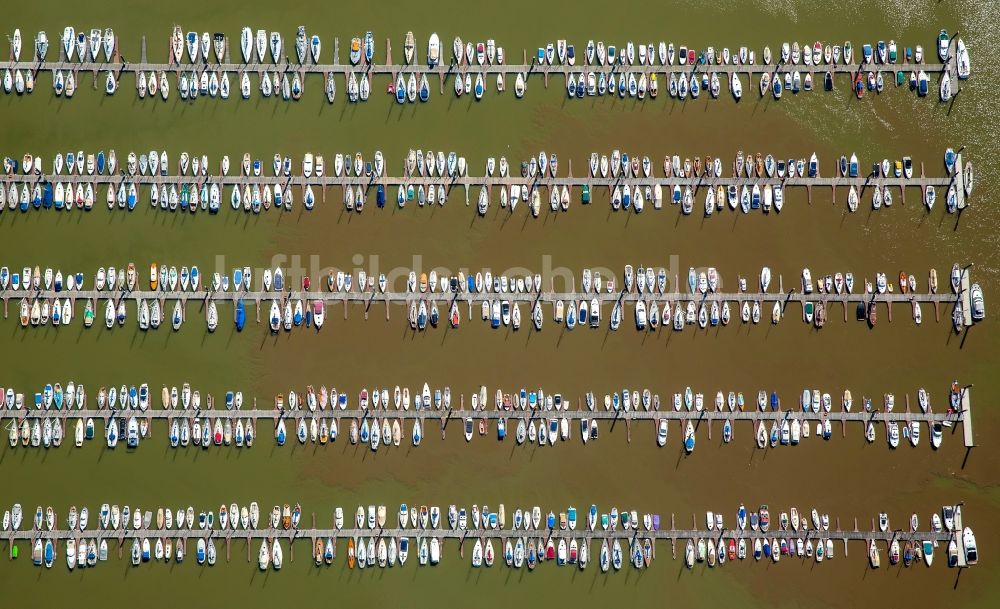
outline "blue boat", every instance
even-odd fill
[[[401,72],[397,79],[394,92],[396,101],[399,105],[405,103],[406,99],[406,88],[402,76]]]
[[[545,62],[545,49],[542,47],[538,47],[536,56],[537,62],[540,65]]]
[[[770,404],[772,411],[777,411],[779,408],[779,401],[777,393],[773,390],[770,395]]]
[[[554,513],[550,511],[547,516],[546,521],[547,528],[551,530],[555,528],[556,522],[556,518]]]
[[[53,198],[53,188],[51,182],[45,182],[43,188],[43,205],[45,208],[49,208],[53,206],[54,199]],[[61,202],[57,205],[57,209],[62,209],[62,204]]]
[[[429,87],[428,83],[424,77],[421,80],[419,91],[419,98],[421,102],[426,102],[429,98]]]
[[[364,46],[364,51],[366,62],[370,64],[372,63],[374,52],[374,40],[373,33],[369,31],[365,33]]]
[[[105,165],[105,155],[103,151],[99,151],[97,155],[96,162],[96,170],[99,175],[104,173]]]
[[[235,320],[235,324],[237,331],[242,331],[245,325],[246,317],[246,312],[244,302],[242,299],[238,300],[236,305]]]
[[[953,149],[951,148],[947,148],[944,155],[944,161],[946,168],[951,174],[954,170],[954,168],[957,157]]]
[[[376,204],[378,209],[384,208],[386,199],[385,190],[384,184],[378,184],[377,188],[376,199]]]

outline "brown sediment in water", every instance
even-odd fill
[[[275,448],[265,424],[253,449],[170,450],[161,424],[134,455],[93,446],[46,451],[0,449],[10,503],[97,506],[104,501],[146,506],[259,502],[261,506],[299,502],[323,522],[339,504],[349,516],[357,503],[478,504],[584,508],[591,503],[676,514],[680,524],[710,508],[733,520],[738,504],[819,510],[865,529],[882,509],[899,525],[916,509],[923,525],[942,503],[965,500],[965,513],[986,555],[998,545],[997,452],[990,443],[999,423],[988,402],[996,392],[995,324],[990,317],[963,337],[953,336],[948,318],[914,327],[905,311],[870,331],[833,308],[821,332],[787,317],[782,324],[639,335],[626,323],[621,331],[561,330],[548,319],[543,333],[494,331],[464,316],[460,331],[409,332],[401,306],[363,321],[361,305],[344,322],[339,305],[329,306],[324,329],[271,336],[251,320],[238,335],[224,306],[216,334],[204,335],[199,304],[188,304],[189,322],[180,332],[65,328],[26,332],[5,321],[4,383],[27,388],[70,377],[88,386],[148,382],[153,391],[188,380],[204,394],[239,388],[265,402],[278,391],[324,384],[354,393],[363,386],[450,385],[455,392],[540,387],[572,397],[649,386],[663,397],[688,385],[702,392],[774,390],[792,399],[806,386],[861,396],[928,388],[936,408],[943,408],[951,379],[975,383],[977,446],[967,458],[958,433],[933,452],[926,434],[918,448],[888,449],[881,438],[869,446],[857,426],[827,442],[814,437],[795,448],[754,451],[749,427],[741,424],[730,447],[700,431],[694,455],[682,455],[680,430],[672,425],[666,449],[656,449],[653,424],[633,424],[631,445],[622,429],[603,427],[597,444],[531,448],[496,442],[493,429],[467,445],[455,420],[441,442],[436,422],[428,419],[421,447],[372,451],[349,445],[343,420],[337,445]],[[981,171],[972,207],[959,223],[939,205],[928,215],[913,196],[875,213],[863,198],[858,214],[845,214],[845,191],[832,203],[828,193],[789,192],[781,214],[700,216],[701,192],[691,218],[668,206],[639,215],[610,212],[606,193],[596,188],[589,210],[574,199],[569,212],[529,219],[522,208],[510,219],[495,203],[484,220],[455,192],[445,208],[395,208],[375,209],[373,194],[361,216],[345,214],[337,188],[312,213],[297,210],[248,218],[225,209],[216,217],[151,212],[143,201],[134,212],[0,214],[5,265],[94,269],[105,264],[197,264],[209,276],[222,254],[225,268],[302,261],[353,269],[377,255],[379,268],[422,266],[543,270],[546,255],[578,276],[584,266],[663,265],[717,267],[729,283],[739,274],[753,278],[765,263],[796,285],[803,265],[817,276],[850,269],[857,279],[904,269],[922,279],[931,265],[944,272],[954,260],[971,261],[987,295],[998,293],[991,233],[993,176]],[[738,106],[729,98],[671,103],[663,81],[657,101],[568,99],[558,77],[546,92],[534,77],[523,100],[489,90],[481,103],[453,96],[449,85],[426,104],[397,106],[375,83],[371,102],[350,106],[341,79],[336,103],[328,107],[315,76],[297,104],[262,99],[194,102],[136,100],[127,78],[113,99],[81,87],[71,101],[55,99],[43,74],[31,96],[12,97],[0,123],[8,156],[28,150],[47,159],[66,149],[166,149],[174,160],[182,150],[238,160],[246,150],[267,162],[276,150],[298,161],[304,152],[323,153],[330,169],[334,153],[382,150],[395,174],[409,147],[465,154],[473,174],[481,173],[487,156],[507,155],[512,171],[540,149],[559,154],[561,173],[585,174],[590,151],[648,155],[658,172],[664,155],[720,156],[725,169],[737,150],[799,158],[817,152],[825,167],[854,150],[863,163],[908,154],[937,175],[944,146],[960,146],[951,129],[989,119],[965,113],[976,96],[990,96],[988,75],[975,74],[952,112],[890,86],[885,95],[854,101],[844,78],[832,94],[819,91],[761,101],[750,87]],[[485,606],[526,598],[586,605],[622,601],[724,602],[767,607],[805,598],[832,607],[890,603],[904,595],[931,603],[985,604],[999,594],[984,565],[961,575],[943,567],[941,550],[933,568],[868,570],[860,547],[821,565],[793,560],[687,571],[664,550],[649,571],[600,575],[595,563],[582,573],[544,565],[529,576],[498,566],[473,572],[450,543],[439,568],[386,572],[379,582],[386,593],[455,604],[475,593]],[[203,571],[190,558],[183,567],[126,567],[124,562],[73,575],[51,593],[66,601],[113,586],[127,593],[169,589],[201,599],[259,603],[311,595],[314,583],[335,585],[343,603],[367,599],[371,574],[347,570],[342,560],[318,575],[301,546],[298,561],[287,561],[278,578],[238,559]],[[700,8],[647,7],[649,23],[685,22],[694,44],[778,46],[783,38],[875,40],[893,37],[931,52],[938,27],[957,29],[947,7],[904,31],[873,7],[862,8],[867,23],[859,32],[832,8],[811,6],[788,15],[741,15],[739,28]],[[376,39],[414,29],[418,42],[436,28],[447,53],[452,35],[488,37],[460,15],[443,25],[424,12],[389,11],[374,24],[358,7],[323,5],[306,21],[376,30]],[[553,20],[505,10],[490,18],[509,58],[548,39]],[[178,16],[165,4],[137,19],[134,12],[108,11],[126,57],[137,56],[139,35],[166,32]],[[587,38],[666,37],[634,31],[630,16],[611,14],[568,18],[566,32],[581,53]],[[38,586],[22,560],[0,571],[11,600],[26,599]],[[244,17],[220,9],[211,22],[184,25],[238,35]],[[252,22],[290,34],[296,25],[271,9],[260,9]],[[24,6],[21,33],[61,25]],[[970,149],[969,159],[984,169],[995,151]],[[334,32],[344,42],[354,33],[319,31],[328,56]],[[81,23],[92,16],[70,6],[63,21]],[[154,595],[150,606],[168,603],[169,595]]]

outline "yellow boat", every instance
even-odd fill
[[[158,287],[158,269],[157,264],[154,262],[150,264],[150,286],[151,290],[156,290]]]

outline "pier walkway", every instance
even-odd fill
[[[964,444],[967,448],[973,447],[971,387],[964,387],[959,407],[955,412],[911,411],[909,407],[909,395],[904,396],[906,405],[891,413],[883,410],[825,411],[804,410],[800,407],[791,409],[759,409],[749,404],[746,410],[711,409],[695,410],[673,410],[669,404],[660,405],[664,410],[630,409],[601,409],[549,410],[544,408],[503,410],[486,408],[474,410],[464,408],[464,395],[458,398],[462,403],[462,407],[446,409],[426,407],[422,409],[338,409],[261,409],[254,407],[246,409],[163,409],[159,408],[114,410],[110,409],[34,409],[16,410],[0,409],[0,426],[6,420],[20,422],[27,419],[56,418],[64,420],[94,418],[107,424],[115,417],[135,417],[153,421],[170,421],[176,418],[204,418],[208,420],[242,420],[265,421],[276,426],[278,420],[341,419],[347,420],[380,419],[404,421],[419,420],[424,428],[428,422],[438,421],[443,432],[451,421],[461,422],[466,419],[497,421],[544,421],[564,418],[573,423],[570,438],[579,428],[578,421],[596,420],[625,425],[631,440],[631,423],[635,421],[658,421],[662,419],[680,424],[682,433],[687,422],[695,423],[697,431],[703,423],[711,440],[713,423],[751,421],[755,430],[761,424],[797,420],[805,424],[823,422],[840,423],[842,436],[846,436],[847,424],[883,424],[887,426],[892,422],[908,426],[914,422],[931,427],[938,424],[948,428],[962,424]]]
[[[237,540],[266,539],[308,540],[317,538],[394,537],[434,537],[439,539],[514,538],[519,537],[572,540],[652,539],[674,541],[732,538],[746,540],[798,537],[805,539],[833,539],[847,541],[880,541],[888,543],[895,539],[901,541],[927,541],[947,544],[956,535],[952,532],[880,530],[805,530],[797,532],[790,530],[772,530],[765,532],[749,529],[745,530],[731,529],[718,530],[696,529],[622,530],[571,530],[549,529],[527,530],[497,529],[463,530],[455,529],[402,529],[398,528],[364,529],[349,528],[337,529],[332,527],[311,529],[194,529],[145,529],[102,530],[98,529],[76,530],[57,529],[40,531],[32,529],[3,532],[0,537],[16,541],[33,541],[37,539],[114,539],[125,540],[149,538]]]
[[[905,204],[907,188],[920,188],[919,206],[924,204],[929,186],[935,189],[937,202],[945,208],[948,189],[955,185],[955,210],[966,209],[970,192],[966,192],[964,171],[973,169],[971,163],[963,165],[961,152],[957,157],[955,175],[927,176],[922,162],[912,178],[878,175],[872,172],[866,175],[825,177],[821,175],[788,177],[735,175],[727,176],[696,175],[663,177],[654,175],[574,176],[572,158],[567,163],[567,175],[504,176],[430,175],[310,175],[209,175],[206,169],[199,175],[155,175],[126,173],[124,166],[117,174],[10,174],[0,177],[0,183],[8,189],[25,185],[31,188],[38,184],[91,185],[95,190],[104,185],[117,186],[133,184],[137,187],[173,188],[212,186],[220,188],[273,187],[300,189],[299,204],[304,200],[306,187],[321,189],[315,194],[318,204],[327,204],[327,187],[363,188],[366,195],[380,186],[385,190],[385,204],[395,206],[399,188],[444,187],[449,198],[455,188],[464,188],[465,204],[470,204],[470,188],[486,188],[492,200],[498,189],[505,188],[509,191],[515,186],[532,191],[545,189],[546,194],[540,207],[548,209],[553,190],[565,189],[581,191],[585,188],[613,190],[620,187],[631,189],[660,187],[663,199],[646,201],[648,208],[659,209],[664,201],[673,205],[672,191],[675,187],[692,189],[696,197],[702,189],[734,186],[740,189],[758,187],[805,188],[808,202],[812,203],[814,190],[830,190],[832,201],[837,202],[837,190],[842,189],[844,201],[852,187],[859,195],[859,209],[871,203],[862,199],[871,188],[899,188],[900,203]],[[231,193],[219,192],[219,209],[231,209]],[[95,192],[93,205],[100,208],[106,199],[104,192]],[[240,202],[239,210],[250,210],[250,200]],[[408,194],[403,204],[418,205]],[[700,202],[694,205],[694,213],[700,214]],[[726,203],[724,198],[716,203],[721,209]],[[166,209],[168,201],[162,200],[158,205]],[[208,201],[200,201],[202,209],[206,209]],[[113,207],[124,207],[124,203],[116,202]],[[270,207],[272,201],[262,202],[263,206]],[[72,200],[74,195],[70,192],[66,198]]]
[[[392,42],[386,39],[386,63],[341,63],[339,38],[333,38],[333,63],[314,63],[310,55],[302,64],[289,60],[292,48],[288,45],[277,63],[256,61],[256,54],[249,63],[233,62],[229,40],[226,36],[223,62],[205,61],[176,63],[172,53],[170,35],[165,35],[162,46],[156,44],[165,61],[150,60],[146,36],[142,37],[139,61],[127,62],[116,47],[111,61],[66,61],[64,46],[56,41],[52,46],[60,56],[54,61],[9,61],[8,68],[21,70],[88,72],[113,71],[117,74],[144,72],[199,72],[207,70],[236,74],[242,73],[293,72],[301,74],[356,74],[386,75],[394,79],[401,73],[438,75],[442,92],[445,80],[451,76],[463,76],[467,73],[481,74],[485,77],[499,75],[539,75],[548,87],[548,77],[593,72],[618,73],[630,72],[670,76],[716,73],[728,79],[732,74],[745,75],[752,80],[753,76],[762,74],[779,75],[796,71],[820,74],[848,75],[853,80],[857,74],[871,72],[893,74],[897,71],[924,70],[928,75],[948,73],[953,83],[958,83],[957,36],[952,39],[947,63],[864,63],[860,61],[850,64],[739,64],[704,63],[661,65],[622,64],[604,65],[586,65],[581,46],[579,54],[580,65],[539,62],[535,54],[522,49],[520,62],[500,64],[486,62],[480,65],[454,61],[434,65],[392,63]],[[925,49],[929,58],[937,61],[936,40]],[[854,51],[859,59],[863,59],[860,47]],[[887,84],[890,89],[896,78],[891,78]],[[513,59],[516,55],[512,50],[506,57]],[[442,56],[452,54],[442,48]],[[775,52],[775,62],[780,58],[780,52]]]

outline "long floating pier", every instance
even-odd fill
[[[9,290],[3,293],[3,299],[95,299],[165,301],[232,303],[241,300],[255,301],[286,300],[363,303],[407,304],[416,301],[432,301],[468,303],[480,303],[484,300],[507,300],[511,302],[530,303],[596,299],[602,303],[650,301],[697,302],[723,302],[796,303],[814,302],[856,304],[874,301],[892,304],[917,302],[925,303],[953,304],[962,300],[962,295],[949,292],[929,293],[828,293],[732,292],[699,293],[671,292],[656,293],[616,292],[515,292],[492,293],[482,292],[353,292],[303,291],[295,290],[278,292],[270,291],[224,292],[203,291],[195,292],[138,290],[130,292],[87,290],[57,292],[53,290],[31,290],[27,292],[13,292]]]
[[[245,409],[180,409],[176,408],[120,409],[0,409],[0,425],[6,419],[17,425],[28,421],[90,419],[102,420],[107,428],[116,417],[144,419],[151,425],[155,421],[192,420],[204,417],[208,426],[211,421],[267,421],[277,428],[278,421],[337,420],[343,419],[357,422],[372,420],[419,421],[423,429],[428,422],[439,422],[443,436],[450,422],[456,420],[460,426],[464,420],[493,421],[523,421],[531,425],[540,420],[543,425],[562,418],[572,422],[575,430],[580,422],[601,421],[625,425],[631,442],[631,423],[635,421],[679,422],[681,437],[685,434],[685,425],[692,422],[694,433],[704,424],[711,440],[713,424],[745,421],[753,423],[755,439],[765,422],[776,426],[793,420],[806,425],[813,423],[839,423],[845,437],[848,423],[889,425],[902,423],[908,428],[913,424],[926,425],[931,433],[935,427],[950,427],[961,423],[965,447],[973,447],[971,386],[960,388],[959,405],[944,412],[935,412],[929,404],[926,411],[910,411],[910,395],[905,395],[905,405],[895,412],[881,409],[848,411],[842,407],[839,411],[820,409],[782,409],[781,405],[747,409],[671,408],[667,403],[662,410],[642,407],[586,410],[579,406],[574,410],[553,410],[540,406],[535,409],[466,409],[464,395],[459,397],[461,404],[458,408],[429,407],[409,409],[331,407],[327,409],[260,409],[256,407]],[[223,444],[223,437],[215,438],[216,445]],[[574,436],[571,430],[562,442]],[[293,429],[288,437],[295,437]]]
[[[856,51],[860,61],[850,63],[788,64],[780,63],[780,52],[774,65],[737,62],[738,53],[733,53],[732,63],[722,63],[722,48],[713,62],[704,50],[705,62],[661,64],[651,56],[647,65],[619,63],[608,65],[585,65],[585,57],[580,54],[581,66],[539,60],[525,50],[520,63],[490,63],[473,64],[471,58],[452,59],[450,63],[438,63],[434,66],[392,63],[392,42],[386,39],[386,63],[360,61],[356,63],[340,63],[340,41],[334,37],[333,63],[318,63],[313,61],[308,48],[303,63],[288,61],[289,45],[275,63],[256,61],[247,63],[232,62],[229,38],[225,38],[221,61],[214,63],[201,56],[197,62],[187,63],[173,54],[170,36],[166,37],[166,62],[149,61],[146,38],[142,36],[139,62],[129,62],[122,59],[117,44],[109,61],[67,61],[64,46],[54,40],[53,46],[58,47],[59,59],[54,61],[12,61],[8,67],[17,70],[63,72],[92,72],[95,77],[102,71],[113,74],[118,81],[124,73],[192,73],[213,72],[217,75],[255,73],[262,79],[272,73],[297,74],[301,81],[295,98],[302,94],[306,74],[321,74],[329,78],[334,74],[361,76],[387,75],[393,83],[404,74],[438,75],[441,94],[448,78],[464,79],[471,74],[490,76],[522,76],[527,81],[531,75],[538,75],[547,87],[550,76],[581,76],[597,72],[603,74],[661,75],[665,77],[690,77],[714,73],[729,82],[732,77],[746,75],[749,89],[754,89],[753,76],[767,74],[769,79],[797,72],[811,74],[849,75],[852,81],[862,74],[894,74],[898,71],[922,71],[929,74],[947,74],[957,89],[959,81],[958,38],[951,38],[947,63],[909,63],[905,56],[900,63],[865,62],[860,47]],[[936,42],[928,47],[928,54],[936,59]],[[807,44],[803,52],[809,55],[813,49]],[[817,83],[813,88],[820,91],[823,83]],[[894,77],[889,83],[899,84]]]
[[[22,530],[1,532],[0,539],[6,537],[17,541],[43,539],[140,539],[145,538],[216,539],[284,539],[302,541],[311,538],[392,537],[396,538],[411,536],[453,539],[539,537],[571,540],[635,539],[688,540],[730,538],[751,540],[801,536],[806,539],[829,538],[847,541],[916,541],[949,542],[956,534],[949,531],[887,531],[807,530],[800,532],[789,530],[756,531],[727,529],[723,531],[698,529],[612,531],[579,529],[573,531],[556,529],[544,530],[481,529],[477,530],[442,529],[406,529],[386,527],[381,529],[329,528],[303,529],[243,529],[239,530],[165,529],[124,529],[116,531],[95,529],[79,530],[54,529],[50,530]]]
[[[611,529],[558,526],[507,528],[502,520],[498,527],[452,528],[375,526],[371,528],[318,528],[316,513],[311,514],[312,528],[241,528],[233,521],[231,528],[149,528],[152,513],[147,511],[143,528],[69,530],[63,528],[3,531],[13,557],[16,542],[51,545],[52,563],[56,562],[59,542],[117,543],[118,558],[123,558],[126,544],[132,541],[132,563],[171,561],[170,555],[158,556],[170,544],[176,543],[187,554],[187,541],[195,539],[209,557],[208,566],[215,564],[216,543],[223,544],[226,563],[232,560],[232,542],[246,541],[246,562],[254,563],[253,541],[262,539],[269,556],[280,542],[288,543],[289,559],[294,562],[296,542],[309,542],[308,558],[318,565],[334,563],[339,553],[337,546],[344,542],[343,562],[355,568],[352,541],[356,540],[374,550],[376,542],[384,549],[388,542],[395,551],[400,539],[414,537],[419,548],[410,545],[416,565],[435,564],[443,557],[442,551],[428,558],[425,542],[429,538],[442,545],[446,540],[458,540],[459,555],[465,557],[465,542],[476,543],[471,558],[473,567],[488,566],[498,558],[509,567],[535,566],[535,555],[528,561],[510,550],[513,543],[526,553],[538,543],[539,562],[554,562],[585,568],[591,562],[602,571],[619,570],[622,566],[649,567],[657,556],[655,542],[670,543],[670,557],[685,561],[689,568],[707,559],[708,567],[723,566],[727,553],[730,560],[779,561],[780,555],[819,562],[834,558],[833,541],[840,541],[846,558],[850,542],[865,542],[865,555],[874,568],[880,565],[883,543],[890,565],[923,561],[929,566],[932,560],[923,554],[941,545],[946,566],[968,567],[967,558],[978,554],[973,534],[964,526],[960,504],[954,510],[952,529],[926,530],[880,528],[873,517],[870,531],[862,531],[855,517],[853,530],[842,529],[839,518],[825,526],[808,527],[808,516],[802,515],[803,526],[787,528],[775,520],[773,527],[727,528],[721,525],[707,529],[698,527],[699,515],[691,514],[692,529],[677,528],[675,514],[669,514],[669,528],[661,527],[659,515],[647,514],[652,522],[618,529],[616,521]],[[359,551],[357,560],[365,560],[368,567],[386,566],[387,560]],[[609,555],[602,557],[590,552],[590,543],[600,543]],[[577,566],[578,555],[566,552],[568,546],[586,552]],[[149,556],[135,553],[141,540]],[[949,555],[953,543],[959,557],[954,563]],[[620,564],[612,564],[611,552],[619,553]],[[500,543],[500,550],[494,559],[492,541]],[[687,542],[687,550],[678,553],[677,542]],[[813,543],[823,545],[817,556],[813,557]],[[154,558],[151,540],[159,540]],[[264,569],[271,567],[269,559],[258,567]],[[627,554],[621,551],[622,542],[629,549]],[[558,557],[554,555],[557,543],[560,548]],[[492,554],[484,560],[486,550]]]
[[[635,305],[637,330],[655,330],[661,326],[645,320],[639,324],[639,309],[658,307],[662,301],[664,311],[663,328],[683,329],[684,324],[709,328],[708,307],[715,311],[725,310],[731,302],[744,309],[736,314],[744,323],[758,323],[763,316],[762,305],[774,304],[777,308],[775,323],[781,320],[790,304],[801,305],[803,322],[825,325],[828,305],[841,304],[845,323],[849,318],[849,304],[865,306],[865,320],[874,325],[871,308],[880,303],[886,303],[888,319],[892,320],[892,304],[910,305],[917,322],[921,304],[933,304],[935,320],[940,322],[940,305],[953,306],[951,318],[957,330],[975,325],[973,287],[968,266],[961,269],[961,282],[956,290],[924,293],[891,289],[856,292],[816,291],[806,294],[799,288],[785,289],[779,275],[777,292],[713,292],[709,290],[687,293],[650,288],[645,291],[575,291],[575,281],[568,292],[545,291],[539,286],[525,291],[479,292],[466,290],[466,281],[457,280],[457,291],[437,292],[433,291],[383,292],[373,287],[362,291],[246,290],[231,292],[202,287],[197,291],[157,290],[79,290],[57,291],[53,289],[1,290],[5,318],[9,317],[9,299],[22,300],[22,326],[38,326],[41,319],[27,318],[29,308],[35,316],[35,304],[62,301],[59,313],[65,316],[66,302],[75,317],[77,300],[85,300],[92,306],[96,318],[97,306],[102,299],[119,306],[130,300],[139,311],[143,303],[156,302],[161,306],[161,322],[173,323],[173,315],[166,308],[168,300],[176,302],[180,312],[179,326],[185,321],[187,303],[228,303],[235,307],[248,300],[255,304],[257,324],[261,324],[261,310],[268,301],[287,305],[278,322],[288,330],[293,329],[291,303],[302,303],[302,318],[294,327],[304,325],[306,313],[312,314],[314,302],[329,306],[341,302],[346,320],[350,304],[364,304],[366,320],[371,306],[382,303],[388,321],[391,304],[409,306],[409,322],[415,328],[425,329],[427,324],[417,325],[416,305],[436,307],[438,302],[456,310],[460,303],[466,307],[469,321],[476,318],[474,305],[507,303],[508,307],[523,304],[531,308],[527,324],[532,325],[531,317],[537,311],[544,320],[541,304],[552,305],[554,323],[567,322],[569,313],[561,310],[566,302],[575,312],[576,302],[582,302],[594,309],[588,319],[579,321],[580,326],[600,327],[602,305],[609,304],[616,310],[630,303]],[[710,326],[729,325],[724,311],[720,320],[712,319]],[[676,314],[668,320],[671,302]],[[680,285],[679,277],[674,276],[671,285]],[[497,316],[495,308],[484,320]],[[442,323],[450,323],[447,309]],[[753,304],[754,318],[749,312]]]
[[[649,208],[661,209],[664,197],[674,206],[680,207],[673,188],[693,189],[690,196],[697,196],[701,189],[712,190],[731,187],[748,190],[741,195],[750,198],[749,189],[805,188],[811,204],[814,189],[829,190],[836,201],[838,188],[858,194],[858,208],[867,190],[899,189],[900,203],[905,205],[907,188],[920,188],[919,205],[926,205],[929,189],[940,189],[941,206],[952,212],[966,209],[972,187],[973,168],[958,152],[953,175],[927,176],[921,162],[918,174],[909,178],[872,172],[865,175],[824,177],[818,172],[813,176],[748,175],[734,164],[731,176],[712,175],[707,169],[699,175],[692,174],[665,176],[634,174],[574,176],[572,158],[568,162],[568,174],[564,176],[545,174],[471,176],[466,174],[424,175],[406,172],[402,175],[322,175],[208,175],[206,166],[199,174],[153,175],[126,172],[124,167],[117,173],[8,174],[1,179],[3,187],[14,194],[1,193],[9,209],[49,208],[55,205],[66,209],[108,205],[109,209],[126,208],[125,188],[135,185],[137,198],[142,187],[174,190],[166,196],[147,197],[155,208],[186,211],[207,210],[209,204],[207,191],[190,205],[178,202],[177,189],[192,188],[219,188],[217,208],[259,212],[271,208],[272,199],[259,193],[260,187],[282,189],[291,194],[293,188],[298,188],[300,205],[306,200],[307,189],[320,188],[313,204],[328,205],[326,188],[358,189],[361,195],[356,203],[352,197],[347,209],[360,211],[371,189],[383,188],[384,205],[421,205],[409,188],[438,188],[450,198],[453,189],[464,188],[464,203],[470,204],[470,188],[487,189],[489,206],[499,191],[510,192],[516,187],[526,194],[545,189],[546,195],[538,207],[568,210],[570,202],[562,199],[562,193],[573,199],[572,190],[580,190],[579,200],[584,200],[585,189],[606,188],[609,196],[623,188],[639,193],[641,188],[658,189],[661,199],[654,199],[652,190],[647,193]],[[86,185],[92,189],[84,202],[82,191],[67,193],[62,201],[46,200],[41,193],[22,189],[62,183],[69,189]],[[720,212],[726,208],[727,193],[716,196],[715,208]],[[234,204],[233,194],[220,191],[228,187],[236,190],[241,199]],[[274,209],[291,209],[291,204],[274,201]],[[398,202],[394,187],[406,191],[402,203]],[[109,186],[110,200],[97,190],[104,185]],[[768,211],[770,201],[754,203]],[[954,202],[947,201],[948,193],[953,187]],[[508,201],[499,195],[501,206],[508,207]],[[251,187],[258,191],[241,193],[237,191]],[[735,206],[731,200],[728,207],[738,210],[742,200]],[[692,199],[690,211],[696,211],[698,207]],[[141,205],[136,199],[128,208]],[[891,206],[891,199],[886,198],[885,207]],[[436,201],[443,206],[445,197]],[[756,195],[763,200],[764,191]]]

